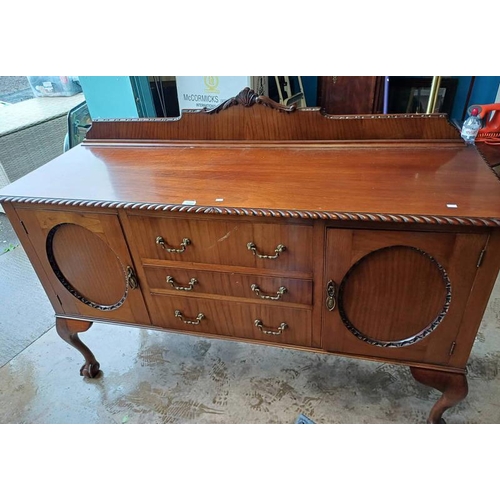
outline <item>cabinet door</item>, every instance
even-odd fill
[[[46,276],[50,286],[45,286],[47,293],[55,293],[64,314],[91,318],[115,320],[133,323],[149,324],[150,320],[135,275],[132,262],[118,217],[112,214],[66,212],[25,209],[17,209],[17,213],[23,224],[40,261],[32,264],[42,266],[38,276]]]
[[[322,345],[325,350],[348,354],[364,355],[377,358],[445,365],[449,364],[465,306],[476,274],[478,258],[487,241],[487,234],[477,234],[329,229],[327,233],[326,274],[322,321]]]

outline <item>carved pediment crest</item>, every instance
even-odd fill
[[[292,112],[296,110],[296,103],[289,106],[285,106],[272,100],[268,96],[259,95],[253,90],[248,87],[246,87],[236,96],[225,101],[215,108],[205,111],[210,114],[214,114],[227,109],[235,105],[241,105],[245,107],[250,107],[257,103],[279,111]]]

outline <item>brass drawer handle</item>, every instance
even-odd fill
[[[286,323],[282,322],[278,328],[278,331],[268,330],[266,330],[261,320],[257,319],[254,321],[254,325],[261,330],[261,332],[267,335],[281,335],[286,328],[288,328],[288,326]]]
[[[274,300],[280,300],[283,296],[288,291],[286,287],[280,286],[275,296],[266,295],[262,294],[261,290],[260,289],[257,284],[252,284],[251,286],[251,290],[259,297],[263,299]]]
[[[206,317],[203,313],[199,313],[196,318],[197,319],[184,319],[183,315],[180,310],[176,310],[174,314],[174,316],[178,318],[186,324],[197,325]]]
[[[191,278],[188,284],[189,285],[185,287],[177,285],[176,284],[174,279],[171,275],[166,277],[166,282],[170,284],[175,290],[182,291],[192,291],[195,284],[199,283],[198,282],[196,278]]]
[[[188,238],[184,238],[181,243],[180,245],[180,249],[172,248],[167,248],[165,240],[160,236],[159,235],[156,239],[156,244],[160,245],[165,251],[172,253],[183,253],[186,249],[187,246],[191,244],[191,242]]]
[[[249,242],[248,244],[247,242],[247,249],[251,251],[256,256],[261,259],[275,259],[279,257],[282,252],[286,250],[286,248],[283,244],[279,244],[276,248],[275,251],[275,255],[265,255],[259,254],[256,246],[253,242]]]
[[[327,293],[326,306],[328,310],[328,311],[332,311],[335,309],[337,300],[337,286],[335,282],[336,281],[330,280],[327,284],[327,290],[326,288]]]
[[[136,289],[139,287],[138,280],[132,267],[128,266],[127,265],[126,274],[126,280],[128,285],[131,290]]]

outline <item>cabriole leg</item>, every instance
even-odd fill
[[[57,332],[61,338],[81,353],[85,359],[85,363],[80,370],[80,375],[85,377],[92,378],[97,377],[100,372],[100,366],[94,355],[86,345],[79,339],[78,334],[79,332],[83,332],[89,329],[93,323],[88,321],[74,320],[70,319],[56,318],[56,328]]]
[[[466,397],[468,392],[468,385],[466,375],[464,374],[438,371],[414,367],[409,367],[413,376],[418,382],[436,389],[443,393],[441,397],[435,404],[430,412],[427,422],[432,424],[441,423],[446,423],[442,417],[444,411],[456,405]]]

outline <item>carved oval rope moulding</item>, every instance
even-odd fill
[[[338,300],[339,315],[342,321],[348,330],[360,340],[374,346],[388,348],[397,348],[410,346],[422,340],[435,330],[445,317],[449,309],[452,296],[452,289],[451,282],[447,273],[434,257],[419,248],[401,245],[396,245],[388,247],[380,248],[369,253],[352,265],[345,275],[339,287]],[[415,334],[403,339],[385,341],[380,339],[376,339],[369,336],[354,325],[347,315],[343,297],[349,279],[357,269],[371,257],[374,255],[392,249],[405,249],[417,252],[423,257],[427,259],[435,265],[444,285],[444,302],[437,316],[424,328]]]
[[[60,228],[69,224],[62,223],[55,226],[50,230],[46,240],[46,252],[49,263],[54,273],[57,278],[67,291],[73,295],[77,299],[86,305],[92,308],[103,311],[112,311],[121,307],[127,298],[130,286],[126,271],[118,258],[111,248],[109,250],[116,256],[119,266],[123,272],[123,283],[124,289],[122,297],[119,300],[112,304],[102,304],[92,300],[84,295],[76,289],[65,276],[56,260],[53,247],[55,235]]]

